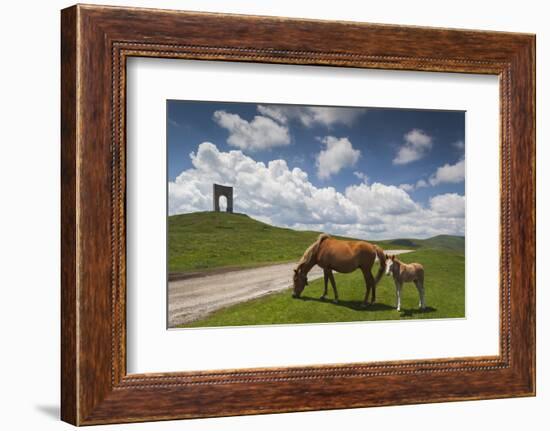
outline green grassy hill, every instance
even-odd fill
[[[297,261],[304,251],[318,237],[319,232],[294,230],[276,227],[263,223],[244,214],[217,212],[197,212],[188,214],[175,215],[168,218],[169,273],[204,271],[218,268],[237,267],[248,267],[274,263]],[[465,238],[441,235],[426,240],[402,239],[375,242],[385,249],[408,248],[430,248],[463,251]]]
[[[384,242],[387,246],[391,246],[395,248],[399,247],[412,248],[420,248],[443,249],[455,251],[464,251],[465,245],[465,237],[461,236],[445,235],[438,235],[431,238],[422,240],[420,239],[397,239],[385,241]]]
[[[199,212],[172,216],[168,217],[169,272],[181,272],[203,270],[225,267],[247,267],[278,262],[284,262],[298,259],[306,248],[316,239],[319,233],[308,231],[298,231],[276,227],[263,223],[243,214],[216,212]]]
[[[446,249],[456,251],[464,252],[465,246],[465,236],[439,235],[428,239],[423,240],[423,247],[429,248],[440,249]]]

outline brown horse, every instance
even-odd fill
[[[384,274],[385,253],[381,248],[365,241],[358,241],[338,240],[326,234],[321,234],[316,241],[304,253],[294,271],[293,283],[294,287],[293,298],[299,298],[307,283],[307,275],[313,266],[317,265],[324,270],[324,292],[321,297],[322,301],[326,298],[328,286],[328,280],[330,280],[335,296],[334,302],[338,303],[338,294],[332,270],[341,273],[349,273],[360,268],[363,274],[366,286],[366,293],[363,305],[368,305],[369,294],[372,290],[372,297],[371,302],[375,303],[376,293],[376,285]],[[380,268],[375,279],[371,273],[371,269],[377,256],[379,260]]]

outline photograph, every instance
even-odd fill
[[[465,318],[465,149],[465,111],[367,107],[298,105],[242,102],[166,100],[167,173],[167,325],[168,329],[352,322]]]

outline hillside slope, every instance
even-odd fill
[[[298,260],[304,251],[318,236],[320,232],[300,231],[272,226],[254,219],[244,214],[240,214],[208,211],[170,216],[168,220],[169,273],[201,271],[225,267],[247,267]],[[460,252],[464,250],[464,237],[441,235],[426,240],[408,239],[401,239],[382,241],[373,241],[385,249],[412,248],[423,248],[446,249]]]
[[[465,246],[465,237],[461,236],[445,235],[440,235],[425,239],[398,239],[383,241],[386,246],[390,246],[412,248],[421,248],[442,249],[460,252],[464,252]]]
[[[168,236],[169,272],[182,272],[235,266],[240,267],[290,261],[298,259],[306,248],[318,237],[319,233],[308,231],[299,231],[271,226],[241,214],[218,212],[199,212],[172,216],[168,217]]]

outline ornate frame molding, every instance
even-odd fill
[[[78,5],[62,11],[62,393],[62,419],[74,424],[89,424],[337,408],[533,395],[535,376],[535,264],[534,35],[299,20]],[[493,357],[475,357],[280,368],[126,375],[125,275],[126,123],[126,59],[132,56],[208,60],[493,74],[500,76],[501,132],[501,208],[500,355]],[[342,36],[336,42],[324,36],[336,31]],[[263,402],[249,394],[262,394]],[[306,390],[310,395],[306,400],[300,395]],[[408,374],[407,383],[398,378]],[[258,35],[257,28],[269,28]]]

